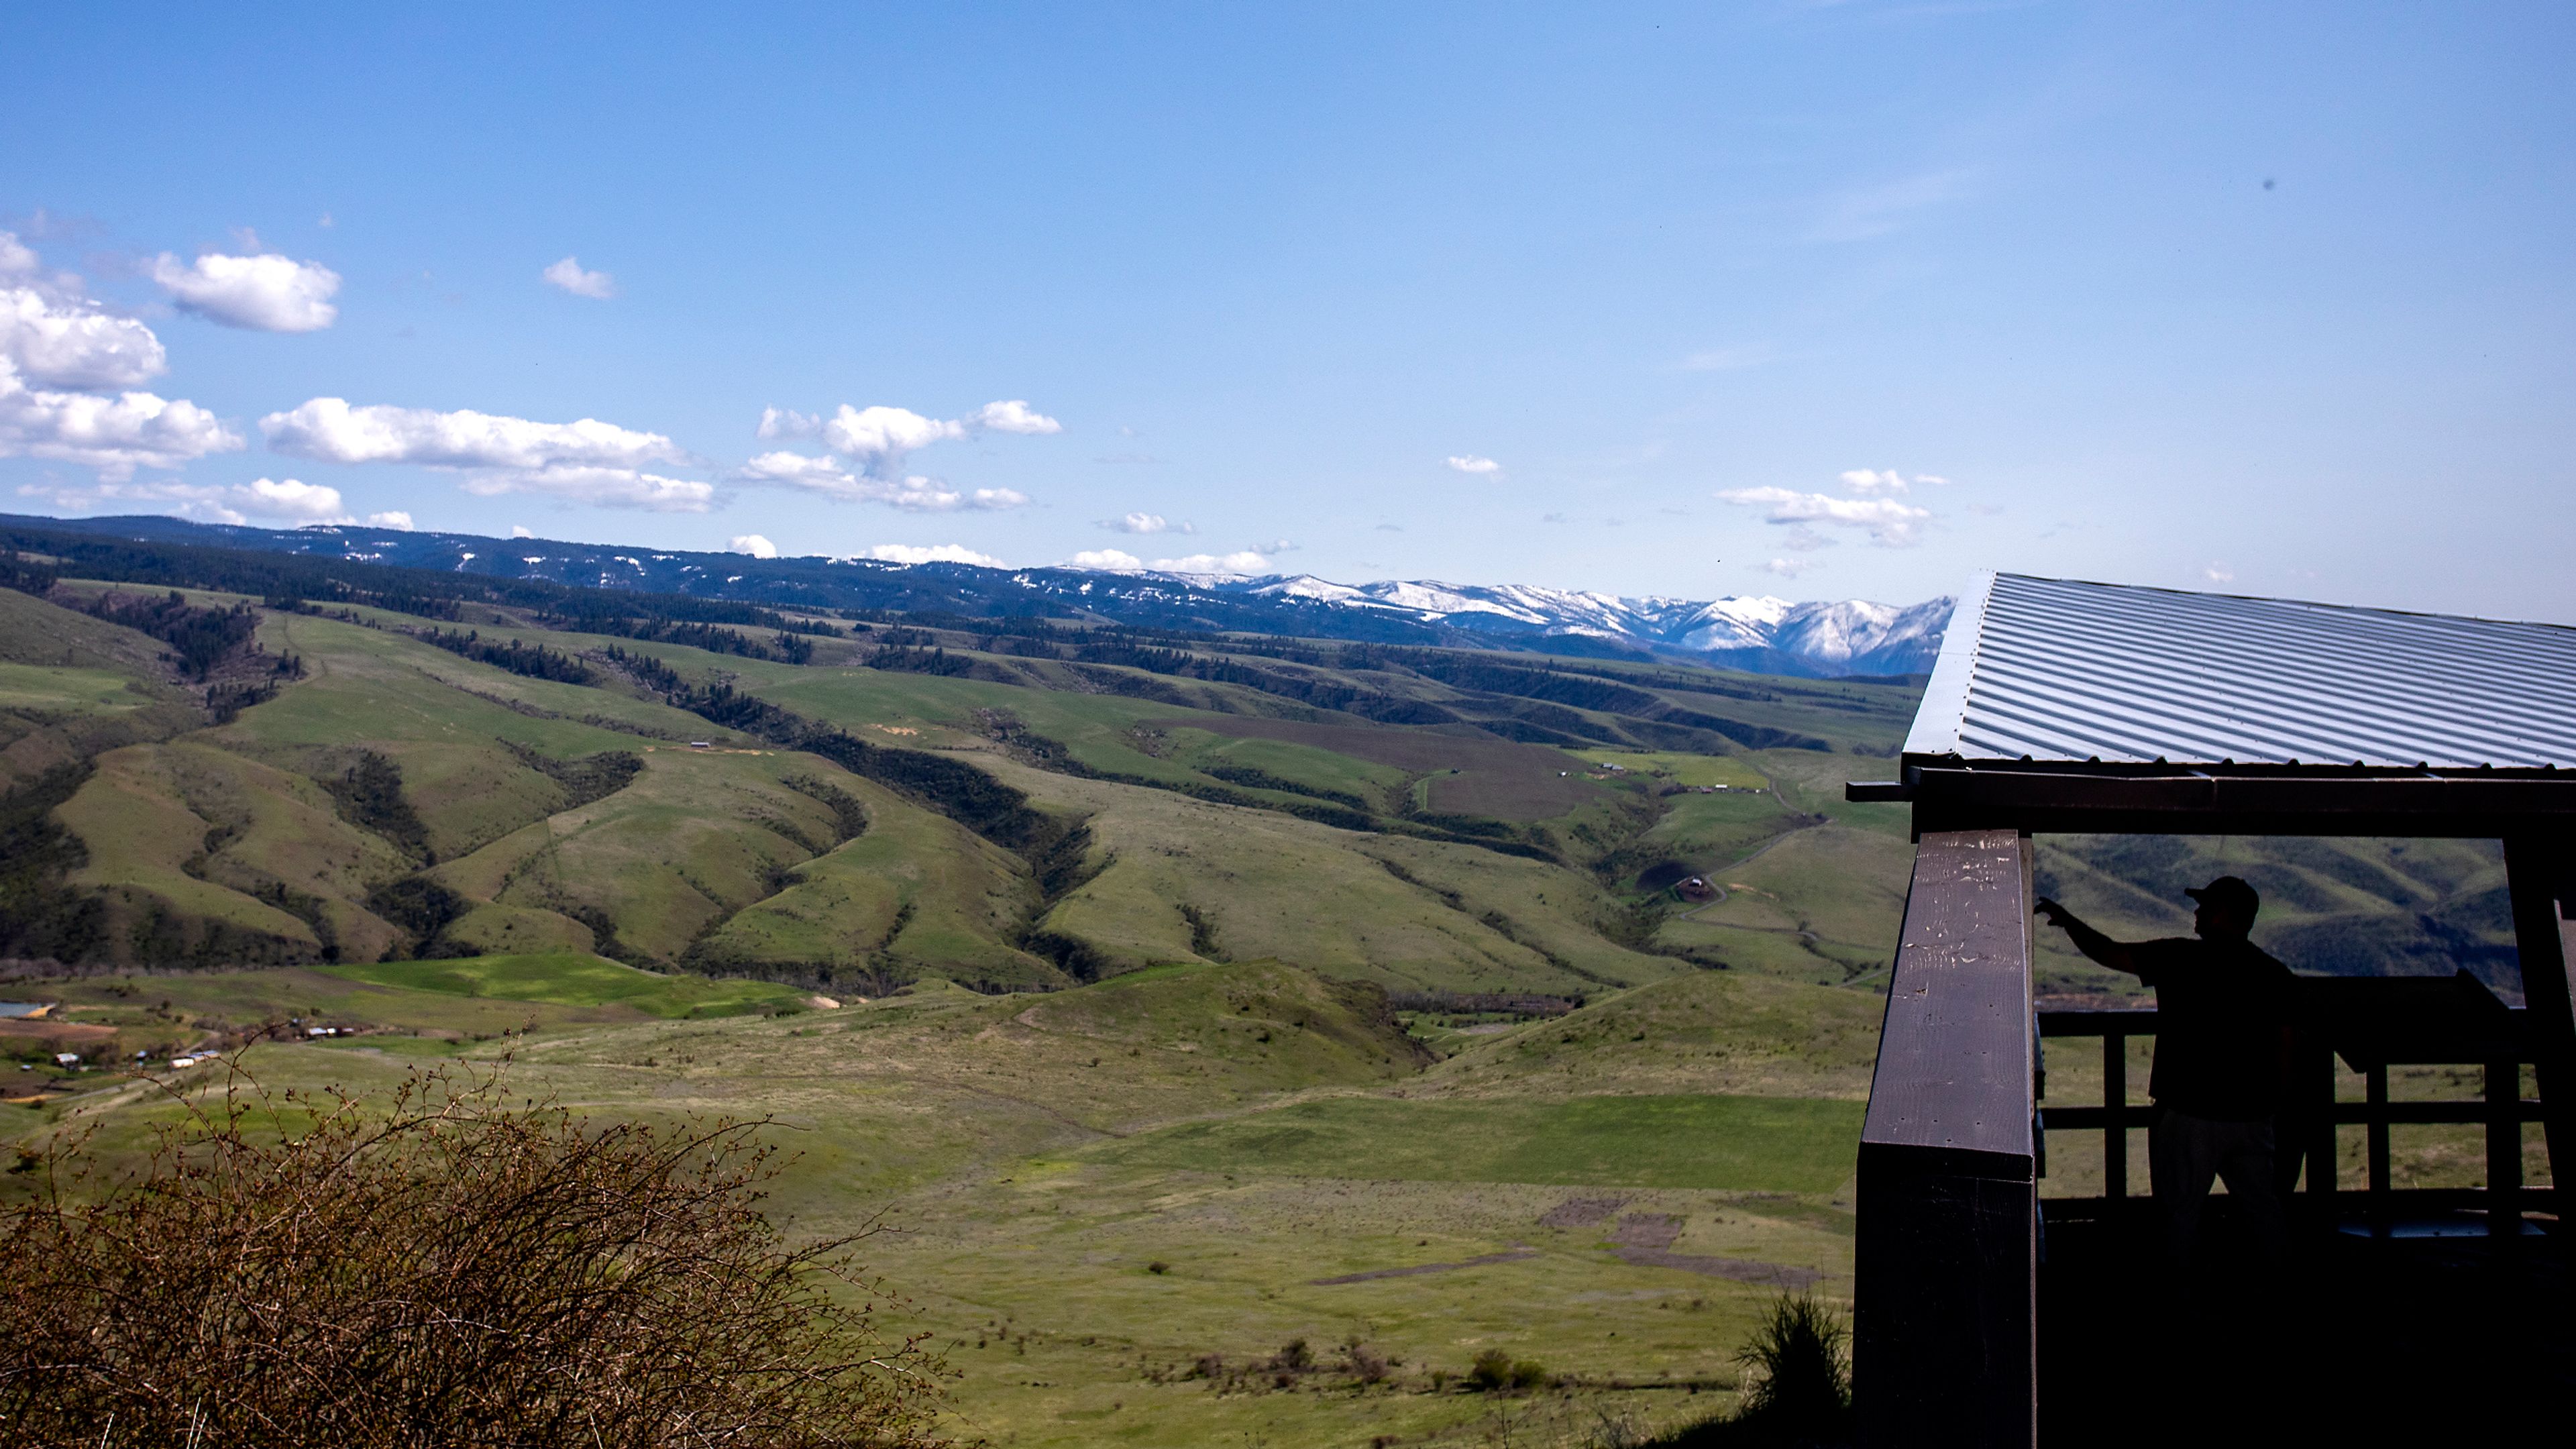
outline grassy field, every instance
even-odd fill
[[[656,1018],[697,1018],[802,1008],[804,994],[769,982],[658,975],[593,956],[553,955],[493,957],[333,966],[323,973],[348,980],[414,992],[572,1007],[622,1006]]]
[[[1319,1178],[1821,1193],[1833,1190],[1850,1175],[1860,1125],[1858,1103],[1776,1098],[1689,1095],[1685,1096],[1592,1096],[1541,1102],[1391,1100],[1377,1097],[1328,1097],[1216,1122],[1182,1124],[1092,1150],[1091,1161],[1221,1174],[1268,1174]]]
[[[1368,989],[1273,963],[1167,966],[1052,995],[990,998],[932,982],[893,998],[787,1015],[643,1016],[632,971],[560,959],[133,978],[123,988],[193,990],[179,1010],[268,1008],[429,1022],[507,1021],[511,1037],[450,1046],[468,1064],[509,1052],[512,1092],[551,1096],[596,1115],[732,1114],[762,1117],[790,1157],[772,1204],[798,1235],[882,1222],[867,1256],[911,1301],[908,1321],[934,1331],[958,1368],[955,1427],[1001,1444],[1345,1445],[1393,1432],[1466,1445],[1501,1424],[1667,1423],[1722,1407],[1737,1379],[1731,1356],[1761,1304],[1784,1283],[1848,1292],[1848,1164],[1858,1105],[1847,1098],[1676,1090],[1566,1093],[1562,1057],[1453,1093],[1436,1087],[1462,1060],[1432,1064]],[[1739,1007],[1756,1039],[1783,1032],[1823,989],[1711,978],[1708,994],[1652,986],[1528,1029],[1614,1064],[1653,1053],[1671,1070]],[[379,1035],[334,1045],[258,1045],[240,1063],[265,1086],[385,1090],[418,1061],[407,1038]],[[25,1113],[22,1132],[92,1129],[108,1161],[138,1149],[175,1107],[139,1079]],[[1328,1367],[1351,1342],[1400,1362],[1373,1388],[1326,1371],[1280,1389],[1268,1375],[1204,1377],[1197,1364],[1251,1365],[1301,1338]],[[1532,1400],[1496,1400],[1458,1387],[1469,1359],[1490,1347],[1544,1362],[1566,1386]]]

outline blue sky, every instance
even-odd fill
[[[1922,599],[1983,568],[2572,621],[2576,206],[2576,22],[2564,6],[1895,4],[628,7],[15,8],[0,71],[0,274],[16,368],[0,380],[0,510],[173,513],[274,524],[403,513],[423,527],[718,549],[755,534],[787,554],[949,547],[1022,565],[1091,557],[1671,594]]]

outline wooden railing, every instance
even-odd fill
[[[2384,1227],[2410,1214],[2474,1207],[2485,1210],[2490,1232],[2519,1233],[2522,1212],[2551,1210],[2555,1191],[2524,1185],[2521,1125],[2544,1120],[2541,1102],[2520,1096],[2521,1067],[2532,1059],[2518,1013],[2495,1004],[2501,1019],[2464,1033],[2448,1022],[2381,1021],[2372,1029],[2355,1027],[2349,1009],[2342,1013],[2343,1043],[2333,1020],[2314,1023],[2303,1041],[2295,1101],[2283,1117],[2279,1151],[2305,1156],[2305,1217],[2319,1226],[2334,1226],[2341,1213],[2336,1127],[2356,1124],[2365,1127],[2365,1183],[2362,1207],[2367,1221]],[[2100,1198],[2045,1198],[2052,1218],[2114,1214],[2129,1195],[2127,1133],[2152,1124],[2155,1108],[2128,1102],[2127,1041],[2157,1035],[2155,1009],[2043,1009],[2035,1014],[2042,1039],[2100,1038],[2103,1086],[2102,1105],[2053,1105],[2043,1096],[2039,1112],[2045,1132],[2100,1132],[2105,1187]],[[2396,1124],[2483,1124],[2488,1183],[2471,1189],[2395,1189],[2389,1128]],[[2398,1064],[2466,1064],[2482,1068],[2482,1096],[2468,1101],[2390,1101],[2389,1067]],[[2364,1077],[2362,1101],[2338,1098],[2337,1054]],[[2411,1028],[2419,1036],[2411,1047],[2405,1042]]]
[[[1864,1443],[1875,1445],[2030,1445],[2036,1438],[2036,1203],[2029,842],[2012,830],[1927,833],[1920,838],[1858,1157],[1854,1383]]]

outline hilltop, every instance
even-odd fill
[[[1144,568],[1015,568],[815,556],[778,558],[342,525],[316,525],[290,530],[196,523],[160,516],[43,519],[0,516],[2,526],[277,553],[492,577],[793,607],[854,608],[977,617],[1081,614],[1130,625],[1634,659],[1668,658],[1690,664],[1812,677],[1924,674],[1936,656],[1953,601],[1943,597],[1905,608],[1859,600],[1799,603],[1766,596],[1699,601],[1508,585],[1399,581],[1346,585],[1304,575],[1182,573]]]

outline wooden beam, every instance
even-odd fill
[[[1926,835],[1918,849],[1859,1154],[1854,1383],[1864,1442],[1895,1445],[2031,1445],[2036,1439],[2036,1192],[2033,1127],[2035,1046],[2030,970],[2032,935],[2026,839],[2008,829]]]
[[[2553,1181],[2566,1181],[2576,1170],[2576,978],[2571,978],[2571,962],[2576,962],[2576,922],[2568,919],[2576,909],[2576,852],[2567,833],[2544,837],[2520,836],[2506,838],[2508,877],[2532,1059],[2535,1063]]]
[[[2252,834],[2485,837],[2576,831],[2576,771],[2518,775],[2318,771],[2298,773],[2174,769],[2144,772],[2082,766],[1941,764],[1907,761],[1904,784],[1919,833],[2002,823],[2037,832]],[[1873,789],[1865,798],[1887,800],[1891,792]]]

